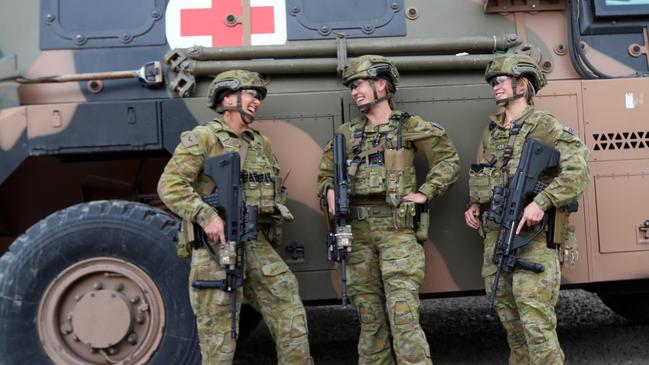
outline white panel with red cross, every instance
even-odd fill
[[[250,1],[251,36],[250,44],[255,45],[282,44],[286,43],[286,27],[285,0],[170,0],[166,12],[166,35],[170,48],[186,48],[195,45],[210,47],[217,47],[240,46],[244,44],[242,24],[231,26],[227,25],[225,19],[229,15],[234,15],[238,18],[242,18],[242,1]]]

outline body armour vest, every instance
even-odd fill
[[[209,123],[211,128],[223,147],[223,153],[232,152],[241,153],[243,160],[241,171],[241,179],[245,204],[250,205],[257,205],[260,214],[273,214],[277,203],[284,203],[280,197],[286,196],[279,181],[279,165],[271,150],[268,142],[264,140],[263,136],[254,130],[246,130],[240,138],[233,136],[218,123]]]
[[[351,157],[348,172],[352,178],[351,191],[352,196],[368,197],[375,195],[384,195],[387,203],[392,206],[398,206],[401,202],[401,197],[416,190],[416,177],[414,164],[415,150],[414,144],[402,137],[406,122],[410,117],[407,113],[393,112],[388,123],[377,125],[369,125],[362,121],[357,121],[350,125],[350,134],[348,138],[347,156]]]
[[[469,180],[470,195],[472,202],[481,203],[488,203],[491,199],[491,192],[495,186],[506,186],[517,169],[526,138],[534,138],[549,146],[554,146],[554,141],[551,135],[545,132],[547,128],[536,128],[539,121],[549,116],[548,112],[530,110],[529,114],[519,121],[520,125],[509,129],[499,128],[493,121],[490,125],[483,138],[484,156],[486,162],[479,165],[480,169],[470,171]],[[547,184],[556,176],[557,170],[545,172],[540,178],[541,182]],[[503,171],[503,166],[508,159],[505,167],[506,171]],[[507,152],[509,143],[511,151]],[[506,176],[508,181],[503,181]]]

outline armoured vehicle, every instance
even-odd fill
[[[395,100],[398,107],[444,125],[459,150],[462,161],[462,177],[444,197],[432,203],[429,239],[424,245],[428,261],[421,297],[482,294],[481,247],[478,236],[464,226],[463,213],[467,200],[467,177],[482,131],[496,106],[482,75],[493,53],[532,44],[540,48],[540,65],[550,81],[536,102],[575,130],[591,150],[591,183],[571,221],[577,228],[580,257],[573,269],[564,269],[564,286],[585,288],[598,293],[610,307],[631,319],[647,320],[644,305],[649,297],[649,124],[648,36],[649,2],[645,0],[356,0],[139,0],[23,0],[0,4],[0,300],[0,364],[107,364],[191,364],[199,362],[193,316],[187,298],[188,262],[175,257],[176,219],[165,211],[156,194],[156,182],[182,131],[214,117],[204,103],[210,76],[234,67],[260,71],[270,77],[269,94],[254,126],[271,137],[286,180],[296,223],[288,224],[279,250],[301,281],[301,295],[307,304],[337,303],[339,280],[326,256],[324,220],[314,193],[319,156],[335,127],[359,113],[337,74],[348,57],[369,53],[388,55],[396,64],[403,77]],[[253,326],[254,316],[244,313],[241,327]]]

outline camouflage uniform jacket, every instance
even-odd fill
[[[523,123],[520,131],[514,142],[512,157],[507,166],[509,179],[513,176],[518,166],[525,140],[532,137],[560,152],[559,170],[540,177],[542,181],[547,184],[546,188],[533,199],[545,212],[551,207],[561,207],[580,197],[585,190],[589,179],[588,164],[589,152],[587,148],[576,135],[572,128],[565,127],[550,113],[546,111],[536,111],[532,106],[528,106],[523,112],[512,124]],[[482,143],[483,163],[495,162],[495,168],[500,170],[503,160],[503,152],[507,146],[510,130],[501,127],[502,114],[490,116],[491,122],[483,134]],[[471,202],[476,202],[472,195]],[[493,186],[488,187],[490,193]]]
[[[401,134],[403,148],[408,149],[411,153],[411,157],[407,158],[404,175],[406,190],[400,191],[401,195],[417,191],[423,193],[429,200],[444,193],[452,183],[457,180],[459,169],[459,159],[457,151],[452,142],[441,125],[425,121],[420,116],[409,116],[404,119]],[[346,144],[346,154],[348,159],[354,158],[354,145],[358,143],[358,139],[362,132],[360,147],[361,152],[366,151],[374,145],[382,143],[389,148],[395,148],[397,141],[397,129],[402,115],[401,111],[392,111],[388,124],[384,124],[363,126],[364,118],[356,118],[350,123],[344,123],[335,132],[345,134]],[[320,163],[317,192],[320,197],[333,185],[333,160],[332,141],[324,147],[324,152]],[[418,150],[424,153],[429,165],[429,170],[423,183],[415,190],[416,178],[414,168],[414,153]],[[362,175],[362,170],[369,168],[367,163],[361,163],[358,168],[358,172],[352,182],[352,197],[358,204],[359,196],[357,186],[364,183],[357,178]],[[390,178],[382,175],[382,179],[388,180]]]
[[[216,210],[203,202],[200,196],[211,193],[214,189],[214,184],[208,176],[202,174],[204,159],[228,152],[241,152],[241,139],[245,139],[249,145],[243,164],[242,175],[256,176],[258,181],[248,181],[243,184],[244,196],[247,204],[260,206],[260,213],[270,213],[274,208],[276,196],[275,184],[279,170],[278,162],[272,152],[270,140],[255,130],[249,128],[244,131],[240,139],[227,124],[216,118],[207,124],[195,127],[192,131],[182,132],[181,141],[161,176],[158,186],[158,193],[162,201],[175,213],[185,220],[198,223],[204,228],[217,216]]]

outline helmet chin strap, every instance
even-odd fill
[[[235,106],[231,106],[223,107],[219,108],[223,111],[227,111],[227,110],[240,112],[239,113],[242,119],[246,124],[250,124],[254,121],[255,117],[251,114],[243,110],[241,95],[241,90],[237,90],[239,91],[236,91],[237,101],[237,105]]]
[[[496,100],[496,104],[499,106],[505,106],[510,102],[514,100],[525,96],[525,94],[523,93],[516,94],[517,87],[518,83],[518,78],[514,77],[512,77],[511,82],[513,94],[511,97],[503,98],[505,99]]]
[[[371,101],[364,104],[358,105],[357,108],[363,113],[367,113],[371,110],[372,106],[373,106],[385,100],[388,100],[392,98],[393,94],[388,91],[385,96],[379,98],[375,85],[375,79],[367,79],[372,89],[373,93],[374,100]]]

